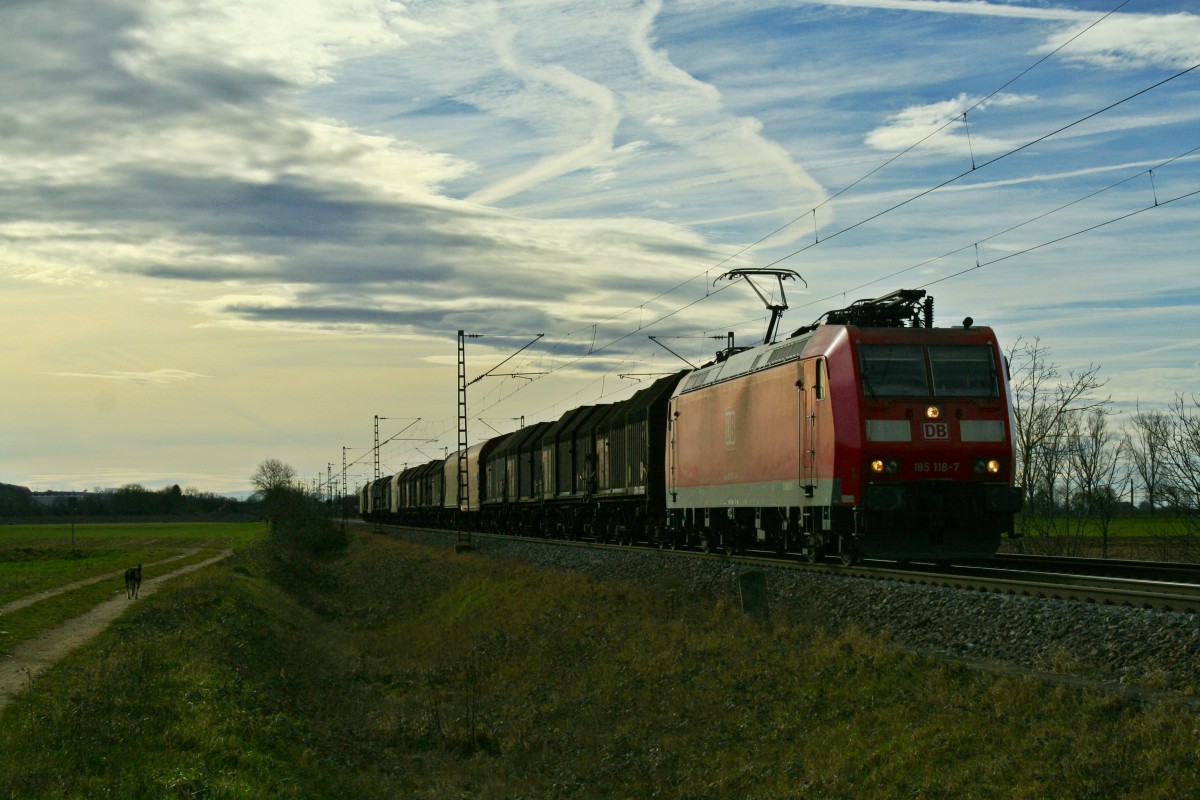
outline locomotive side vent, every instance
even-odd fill
[[[770,353],[767,363],[768,367],[779,363],[797,358],[803,353],[807,341],[797,342],[777,348]]]

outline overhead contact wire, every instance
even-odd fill
[[[1045,212],[970,244],[965,245],[848,289],[834,293],[798,306],[802,308],[822,303],[844,294],[851,293],[957,254],[974,246],[985,243],[1066,209],[1135,180],[1200,151],[1200,147],[1196,147],[1168,159],[1154,166]]]

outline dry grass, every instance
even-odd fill
[[[362,535],[337,559],[317,560],[262,549],[163,589],[110,632],[101,644],[44,679],[0,718],[0,794],[23,797],[121,797],[706,798],[1041,798],[1045,797],[1172,798],[1200,795],[1199,719],[1194,706],[1165,703],[1139,708],[1113,696],[980,673],[908,655],[856,630],[828,635],[791,619],[755,624],[733,608],[672,589],[604,582]]]

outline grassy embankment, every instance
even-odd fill
[[[313,560],[256,546],[219,565],[179,579],[130,611],[96,644],[45,676],[0,715],[0,796],[29,797],[391,798],[732,797],[1174,798],[1200,795],[1200,717],[1194,705],[1167,701],[1139,707],[1115,696],[974,671],[921,659],[854,631],[823,633],[803,621],[776,618],[769,627],[754,623],[726,603],[687,597],[678,585],[639,587],[541,571],[475,554],[458,555],[362,534],[341,557]]]
[[[1154,516],[1115,517],[1109,524],[1106,557],[1135,559],[1193,561],[1200,557],[1200,544],[1197,540],[1193,523],[1183,518],[1162,514]],[[1058,517],[1031,517],[1017,520],[1017,529],[1027,531],[1024,544],[1026,551],[1101,557],[1105,547],[1105,541],[1097,521]],[[1002,552],[1018,552],[1022,548],[1018,541],[1003,539]]]
[[[226,548],[239,547],[265,535],[265,525],[258,523],[158,523],[148,524],[76,525],[72,550],[70,525],[36,525],[0,526],[0,605],[78,582],[109,575],[102,580],[42,599],[31,605],[0,616],[0,655],[40,633],[84,612],[124,591],[123,578],[118,573],[141,562],[144,580],[208,558]]]

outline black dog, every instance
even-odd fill
[[[130,568],[125,571],[125,581],[127,592],[127,597],[133,599],[137,598],[142,578],[142,565],[140,564],[135,568]]]

